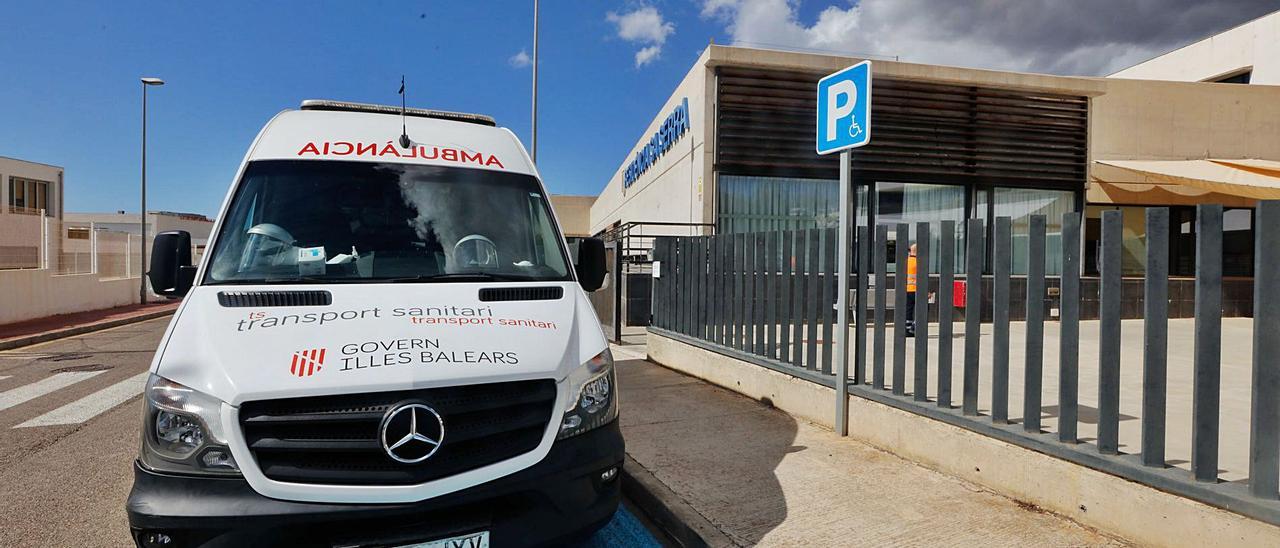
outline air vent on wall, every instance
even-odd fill
[[[548,286],[544,287],[521,287],[499,288],[483,288],[479,290],[479,299],[484,302],[503,301],[559,300],[563,295],[563,289],[558,286]]]
[[[332,304],[332,296],[329,291],[317,290],[301,290],[297,291],[225,291],[217,293],[219,304],[225,307],[280,307],[303,306],[326,306]]]

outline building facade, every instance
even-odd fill
[[[1085,213],[1085,275],[1093,273],[1102,210],[1126,209],[1126,275],[1141,276],[1145,259],[1143,207],[1172,206],[1175,222],[1185,226],[1198,202],[1228,205],[1228,226],[1237,228],[1228,239],[1228,275],[1250,276],[1252,269],[1252,206],[1258,198],[1280,197],[1280,87],[1068,77],[959,68],[875,60],[871,144],[852,153],[852,178],[858,195],[858,224],[912,223],[927,221],[936,226],[945,220],[1012,218],[1015,238],[1014,274],[1027,272],[1024,244],[1031,214],[1049,217],[1048,274],[1060,274],[1060,220],[1063,212]],[[670,234],[734,233],[834,226],[838,212],[838,157],[815,154],[815,89],[818,78],[861,60],[855,58],[710,45],[663,106],[592,206],[591,223],[595,234],[625,223],[684,223]],[[1178,231],[1169,248],[1175,275],[1194,266],[1194,225]],[[667,130],[672,113],[686,108],[689,131],[677,135]]]

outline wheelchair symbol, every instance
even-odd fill
[[[850,123],[849,133],[851,138],[858,138],[863,132],[863,130],[857,122],[856,120],[851,120]]]

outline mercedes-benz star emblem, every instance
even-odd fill
[[[443,420],[439,414],[429,406],[418,403],[405,403],[392,408],[384,417],[380,427],[379,436],[382,447],[391,458],[401,463],[412,464],[424,461],[435,453],[443,442],[444,432]]]

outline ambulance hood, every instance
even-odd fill
[[[543,378],[560,379],[607,347],[593,309],[573,281],[521,284],[443,283],[353,284],[270,286],[210,285],[195,287],[184,301],[154,362],[157,374],[234,405],[253,400],[427,388],[452,385]],[[276,292],[283,290],[329,291],[333,303],[323,306],[227,306],[220,302],[219,293]],[[559,287],[564,295],[555,300],[480,301],[481,287]]]

